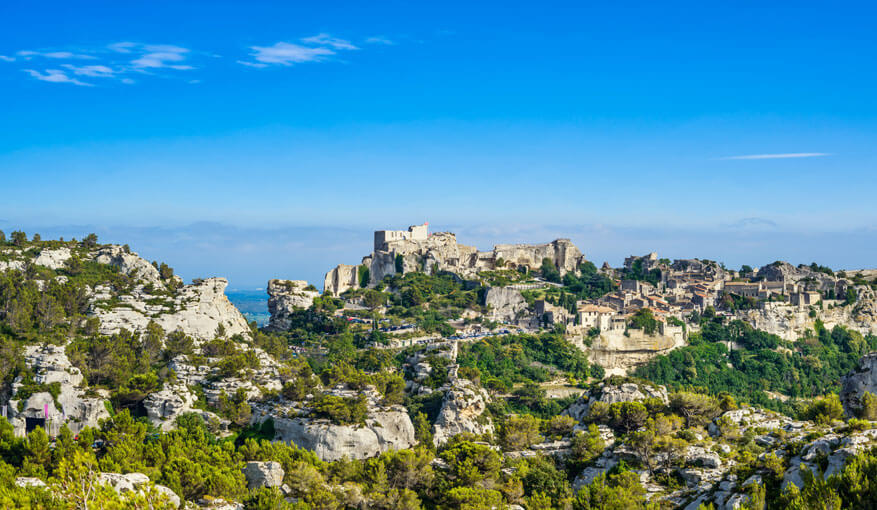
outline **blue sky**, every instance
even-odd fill
[[[237,288],[259,288],[270,277],[321,279],[322,272],[339,262],[353,263],[369,250],[371,229],[423,222],[458,231],[460,241],[488,248],[497,241],[543,242],[557,236],[571,237],[591,259],[618,264],[624,255],[658,250],[669,257],[713,257],[735,266],[784,259],[843,267],[877,266],[875,139],[877,132],[877,35],[873,3],[738,3],[719,6],[690,3],[524,3],[317,2],[40,2],[11,1],[0,6],[0,229],[75,236],[95,230],[106,241],[127,242],[149,259],[166,260],[186,277],[226,274]]]

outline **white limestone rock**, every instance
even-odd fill
[[[99,248],[93,255],[93,260],[101,264],[111,265],[117,267],[123,273],[136,280],[138,280],[156,285],[161,285],[161,279],[158,270],[149,262],[142,258],[134,252],[126,251],[124,247],[116,245],[107,245]]]
[[[124,474],[118,473],[103,472],[98,474],[98,483],[112,487],[114,491],[123,496],[127,493],[145,493],[150,487],[150,481],[149,477],[141,473],[128,473]],[[166,497],[174,507],[179,508],[181,504],[181,498],[168,487],[156,484],[151,486],[154,491]]]
[[[102,334],[114,334],[124,329],[134,332],[144,332],[150,321],[154,321],[167,332],[180,331],[198,340],[210,340],[214,338],[220,325],[224,326],[227,337],[239,334],[249,338],[250,334],[249,325],[244,317],[228,299],[224,292],[228,284],[227,279],[215,277],[184,286],[171,298],[164,299],[165,305],[156,305],[150,304],[154,297],[150,295],[141,287],[132,296],[120,296],[121,304],[109,309],[102,305],[102,301],[110,298],[103,289],[95,289],[90,314],[100,320],[101,324],[100,330]]]
[[[246,478],[249,489],[257,489],[263,487],[280,487],[283,483],[284,471],[280,463],[271,461],[265,462],[252,461],[246,463],[246,465],[242,470]]]
[[[490,398],[484,388],[478,388],[469,380],[452,376],[451,386],[446,392],[441,409],[434,425],[434,442],[436,446],[444,445],[451,437],[464,432],[479,435],[493,432],[494,428],[492,422],[488,416],[484,415]]]
[[[24,404],[22,412],[18,410],[18,401],[14,398],[23,383],[20,377],[13,382],[12,399],[8,402],[7,409],[10,422],[13,426],[17,435],[24,435],[27,418],[44,420],[48,410],[48,421],[42,425],[51,436],[57,433],[65,422],[74,434],[86,427],[97,427],[100,419],[109,417],[104,399],[85,397],[85,393],[81,386],[83,382],[81,371],[70,363],[63,347],[50,344],[25,346],[25,363],[34,373],[34,382],[47,385],[57,383],[59,387],[57,405],[54,397],[49,392],[41,392],[31,395]]]
[[[492,319],[509,322],[515,320],[520,313],[527,309],[527,303],[519,290],[503,287],[489,287],[485,294],[485,304],[489,309],[489,313]]]
[[[66,262],[72,257],[71,250],[67,247],[63,247],[53,250],[42,250],[34,261],[34,264],[44,266],[54,270],[62,269],[66,264]]]
[[[298,446],[312,451],[324,461],[335,461],[345,457],[356,459],[370,458],[392,449],[405,449],[416,445],[413,425],[405,409],[399,405],[385,410],[374,410],[370,412],[365,425],[338,425],[325,420],[301,417],[291,418],[272,416],[276,435],[274,439],[293,443]]]
[[[289,316],[297,309],[306,309],[312,306],[315,298],[319,296],[319,292],[305,281],[299,280],[281,280],[273,279],[268,282],[268,307],[270,315],[269,328],[278,331],[287,331],[290,327]]]

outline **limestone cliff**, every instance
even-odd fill
[[[124,329],[136,332],[144,331],[150,321],[154,321],[167,332],[180,331],[198,340],[208,340],[214,338],[218,327],[222,325],[228,336],[239,334],[249,337],[250,331],[246,320],[223,293],[228,283],[225,278],[209,278],[180,288],[171,296],[164,294],[152,294],[144,285],[137,286],[130,294],[117,296],[107,287],[97,287],[92,297],[90,315],[101,320],[100,330],[102,334],[112,334]]]
[[[825,327],[830,330],[836,326],[842,326],[862,334],[877,333],[877,304],[873,297],[873,292],[863,287],[860,300],[854,305],[844,306],[840,303],[836,305],[817,307],[802,307],[781,303],[765,303],[759,309],[738,311],[737,316],[755,328],[777,335],[786,340],[794,341],[802,337],[807,329],[813,330],[816,319],[821,320]]]
[[[625,375],[632,369],[647,362],[658,355],[666,354],[674,349],[685,345],[685,339],[681,329],[672,333],[664,334],[647,335],[643,331],[634,329],[626,330],[613,330],[605,331],[592,340],[590,347],[584,346],[581,337],[573,338],[574,343],[578,345],[587,353],[591,362],[598,364],[605,369],[607,375]]]

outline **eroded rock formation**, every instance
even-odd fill
[[[270,316],[269,327],[274,330],[284,331],[289,329],[290,325],[289,316],[297,309],[306,309],[312,306],[315,298],[319,296],[319,292],[305,281],[299,280],[282,280],[273,279],[268,282],[267,292],[269,296],[268,305]]]
[[[21,401],[21,392],[25,385],[20,376],[13,383],[12,398],[7,405],[9,420],[18,435],[24,435],[26,428],[34,426],[42,426],[51,435],[55,435],[65,422],[74,434],[86,427],[97,427],[100,419],[110,417],[103,399],[86,397],[82,388],[83,376],[80,370],[71,364],[63,347],[49,344],[25,346],[25,363],[34,374],[33,382],[46,388],[57,388],[57,395],[51,394],[56,390],[34,392]]]

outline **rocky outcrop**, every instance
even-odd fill
[[[786,340],[795,341],[804,336],[808,329],[813,330],[816,319],[822,321],[824,327],[830,330],[837,326],[841,326],[860,333],[864,335],[877,333],[877,303],[871,298],[870,291],[863,292],[862,298],[853,306],[839,306],[816,308],[809,307],[805,308],[782,303],[764,303],[758,309],[737,311],[736,316],[758,329],[779,336]],[[811,318],[811,308],[814,315]]]
[[[220,431],[226,430],[230,422],[211,412],[193,407],[198,398],[185,385],[177,384],[172,386],[168,386],[147,396],[143,403],[148,418],[153,425],[164,431],[168,431],[174,428],[176,419],[183,414],[194,413],[200,416],[208,424],[215,423]]]
[[[519,290],[503,287],[492,287],[487,289],[485,296],[485,306],[488,307],[491,320],[496,320],[509,322],[515,320],[519,314],[527,309],[527,303],[521,294]]]
[[[135,253],[125,249],[124,247],[115,245],[110,245],[99,248],[93,256],[94,261],[103,264],[111,265],[117,267],[122,273],[127,275],[133,279],[156,285],[161,285],[161,279],[158,270],[150,263]]]
[[[429,274],[436,270],[452,272],[464,278],[473,278],[481,271],[496,269],[500,259],[504,268],[524,268],[535,269],[541,266],[544,259],[550,260],[562,274],[576,270],[585,259],[580,250],[568,239],[560,239],[544,244],[508,244],[495,246],[492,251],[480,252],[474,247],[458,244],[454,233],[439,232],[422,239],[401,239],[384,242],[371,254],[362,259],[362,265],[368,267],[372,286],[382,281],[384,277],[396,274],[399,267],[403,273],[417,271]],[[339,265],[326,275],[324,291],[337,295],[348,289],[358,286],[358,266]]]
[[[341,264],[331,270],[326,274],[324,282],[324,290],[336,296],[352,288],[358,288],[359,284],[358,279],[358,266]]]
[[[283,484],[284,470],[279,462],[263,462],[254,461],[245,463],[246,465],[242,470],[246,478],[249,489],[256,489],[264,487],[279,487]]]
[[[281,280],[273,279],[268,282],[267,292],[269,296],[268,305],[270,316],[269,328],[276,331],[285,331],[290,329],[290,316],[296,309],[306,309],[312,306],[315,298],[319,297],[319,292],[305,281],[297,280]]]
[[[334,423],[328,420],[307,416],[307,403],[283,403],[253,404],[253,423],[260,423],[268,419],[274,420],[275,440],[288,442],[312,451],[321,459],[327,461],[335,461],[345,457],[352,459],[361,459],[373,457],[389,450],[410,448],[416,444],[414,427],[405,408],[399,405],[383,406],[379,404],[381,397],[374,389],[367,389],[360,392],[345,390],[329,390],[327,394],[349,397],[362,393],[366,398],[368,407],[367,416],[364,423],[345,425]]]
[[[685,337],[681,329],[671,334],[658,334],[650,335],[646,334],[641,330],[632,329],[628,330],[610,330],[601,332],[599,336],[593,339],[590,346],[585,346],[581,337],[575,338],[575,343],[588,353],[589,360],[603,367],[608,375],[625,375],[632,369],[645,363],[659,355],[667,354],[674,349],[685,345]]]
[[[62,269],[66,264],[66,262],[72,257],[71,250],[67,247],[63,247],[53,250],[42,250],[34,261],[34,264],[44,266],[54,270]]]
[[[104,472],[98,474],[97,481],[101,484],[110,486],[117,493],[124,496],[130,494],[144,494],[151,490],[160,498],[164,498],[176,508],[180,508],[181,502],[180,497],[167,487],[160,485],[152,485],[148,476],[141,473],[129,473],[125,474]]]
[[[602,383],[572,404],[563,414],[570,416],[579,421],[583,420],[587,417],[591,407],[597,402],[608,404],[623,402],[639,402],[649,399],[656,399],[666,404],[670,401],[665,386],[631,382],[630,383],[614,384]]]
[[[130,295],[116,296],[106,287],[95,288],[90,314],[101,321],[101,334],[114,334],[123,329],[134,332],[143,332],[151,320],[168,332],[180,331],[199,340],[209,340],[215,337],[218,327],[222,325],[228,337],[239,334],[249,338],[250,332],[249,325],[244,317],[227,298],[224,291],[228,284],[225,278],[210,278],[182,287],[171,297],[164,295],[152,295],[142,286],[138,286]]]
[[[864,356],[860,359],[859,366],[852,372],[843,377],[841,381],[841,385],[840,398],[846,412],[851,416],[857,416],[862,408],[862,399],[866,392],[870,393],[877,396],[877,352],[873,352]]]
[[[452,376],[452,382],[443,399],[442,406],[433,428],[435,445],[439,446],[444,444],[453,436],[462,433],[470,433],[478,435],[493,432],[494,428],[491,420],[485,413],[490,398],[485,390],[477,387],[469,380]]]
[[[25,385],[20,375],[13,383],[12,398],[7,405],[9,420],[18,435],[24,435],[29,424],[42,426],[50,435],[56,435],[60,429],[62,424],[66,424],[72,432],[77,433],[85,427],[97,427],[100,419],[110,417],[103,399],[86,397],[82,388],[83,378],[81,371],[70,363],[63,347],[48,344],[40,346],[25,346],[25,363],[34,374],[33,382],[46,388],[54,388],[58,391],[53,395],[54,390],[36,392],[30,395],[22,402],[17,397]]]

